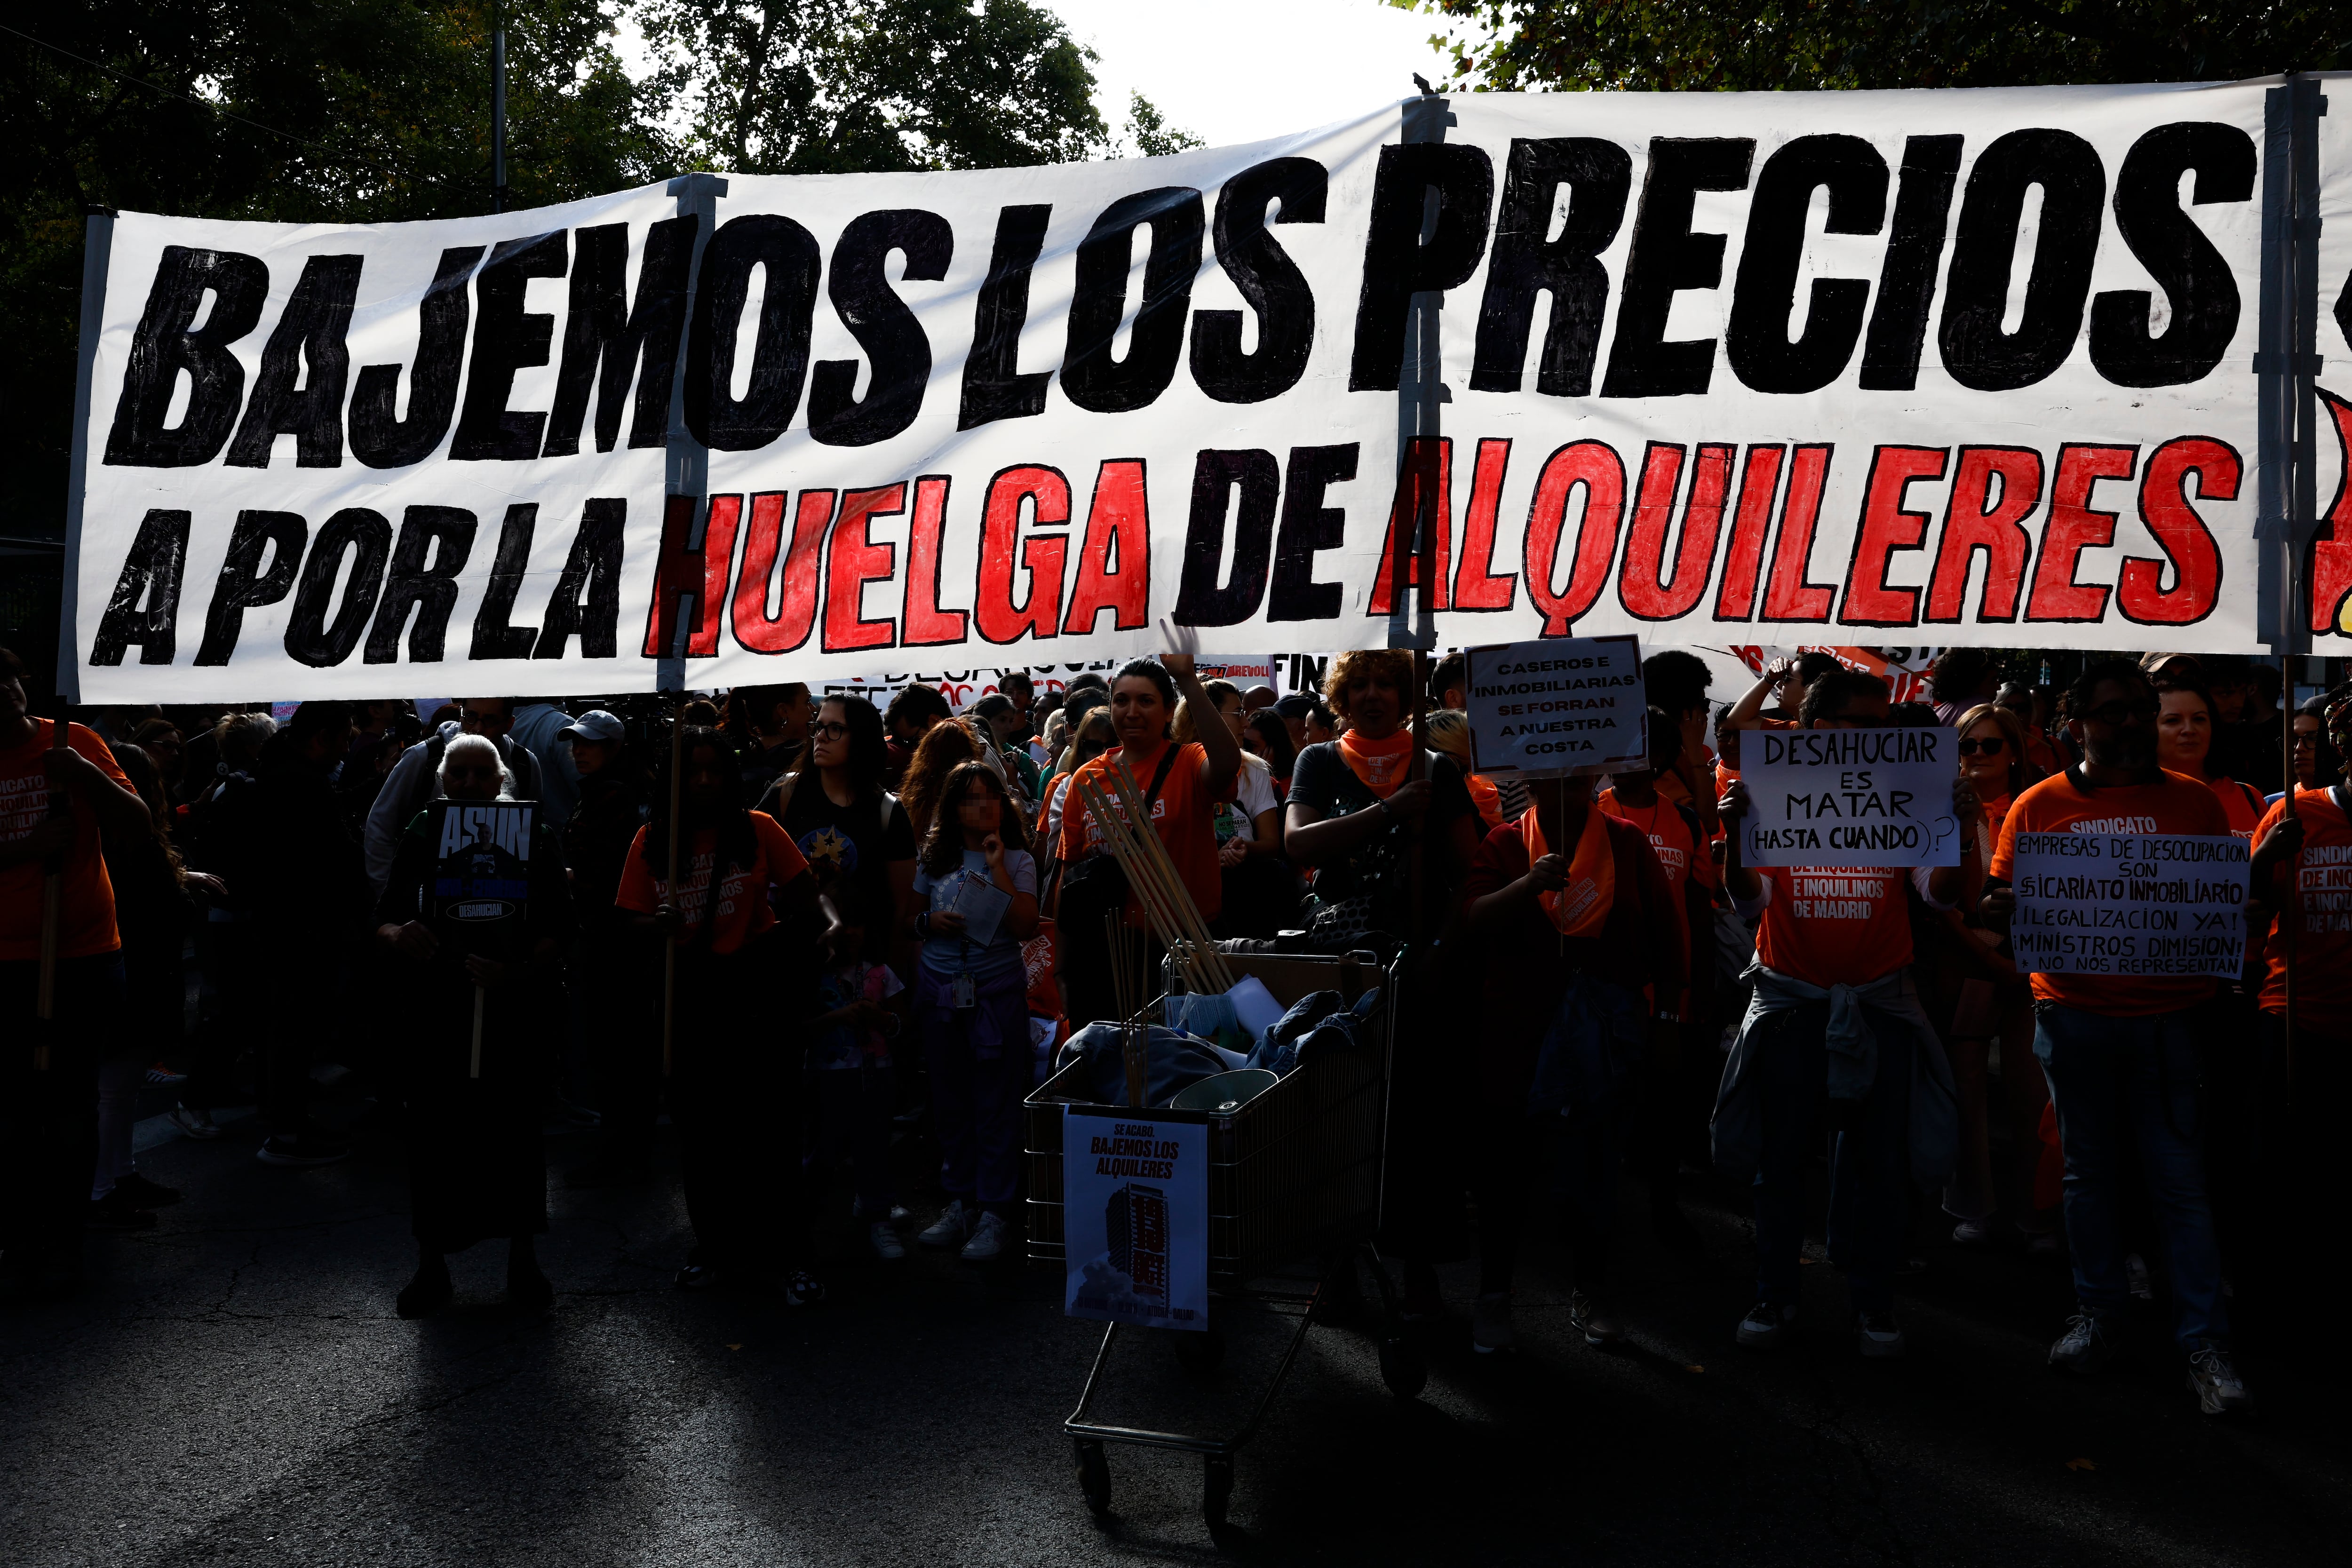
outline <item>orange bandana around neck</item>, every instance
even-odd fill
[[[1412,752],[1412,738],[1410,729],[1402,728],[1384,740],[1368,740],[1352,729],[1343,733],[1337,742],[1342,759],[1376,798],[1386,799],[1405,780]]]
[[[1614,865],[1603,819],[1606,814],[1595,805],[1589,807],[1572,855],[1565,885],[1560,891],[1539,893],[1538,900],[1547,916],[1564,936],[1596,940],[1601,933],[1614,902]],[[1549,852],[1536,810],[1531,807],[1517,821],[1530,867]]]

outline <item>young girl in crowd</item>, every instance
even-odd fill
[[[949,1199],[945,1211],[919,1238],[929,1247],[961,1246],[964,1259],[983,1262],[999,1257],[1018,1191],[1021,1105],[1030,1085],[1032,1052],[1027,1026],[1027,978],[1020,947],[1037,929],[1036,868],[1024,824],[1000,776],[976,758],[951,770],[919,858],[909,932],[921,945],[914,1007],[921,1025],[929,1068],[934,1130],[941,1151],[941,1185]]]

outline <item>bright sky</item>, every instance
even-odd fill
[[[1436,82],[1444,75],[1445,60],[1428,44],[1441,19],[1371,0],[1038,0],[1064,21],[1076,40],[1097,51],[1097,109],[1115,138],[1124,141],[1130,91],[1139,91],[1160,109],[1171,127],[1189,132],[1213,146],[1245,142],[1318,127],[1412,95],[1415,71]],[[641,33],[625,14],[614,39],[625,69],[638,76],[651,68]]]
[[[1441,29],[1437,18],[1370,0],[1042,0],[1066,22],[1075,38],[1097,50],[1097,108],[1115,134],[1124,134],[1130,90],[1139,91],[1160,110],[1170,124],[1218,145],[1250,142],[1326,124],[1414,94],[1412,73],[1439,80],[1444,63],[1426,40]]]

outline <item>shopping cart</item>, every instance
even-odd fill
[[[1212,1302],[1208,1331],[1174,1333],[1177,1354],[1191,1371],[1206,1375],[1223,1357],[1221,1315],[1244,1304],[1297,1319],[1270,1379],[1232,1436],[1201,1435],[1101,1424],[1087,1417],[1122,1325],[1108,1325],[1077,1405],[1063,1426],[1074,1444],[1081,1490],[1093,1513],[1108,1512],[1111,1489],[1105,1445],[1118,1443],[1200,1454],[1204,1465],[1202,1513],[1213,1531],[1225,1527],[1234,1455],[1257,1431],[1313,1323],[1336,1321],[1360,1302],[1358,1263],[1366,1264],[1381,1296],[1380,1363],[1383,1380],[1396,1397],[1412,1399],[1427,1380],[1423,1352],[1403,1331],[1392,1283],[1373,1246],[1381,1206],[1384,1139],[1401,961],[1384,971],[1369,952],[1343,958],[1224,955],[1235,976],[1255,975],[1286,1008],[1316,991],[1338,991],[1351,1006],[1370,984],[1383,993],[1358,1030],[1358,1048],[1317,1056],[1228,1114],[1152,1109],[1153,1120],[1203,1124],[1208,1128],[1208,1268]],[[1032,1261],[1064,1265],[1063,1146],[1065,1109],[1099,1115],[1128,1114],[1128,1107],[1094,1105],[1086,1063],[1074,1061],[1049,1079],[1025,1101],[1030,1183],[1028,1247]],[[1156,1021],[1162,1005],[1155,1001],[1144,1013]]]

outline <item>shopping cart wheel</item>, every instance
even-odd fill
[[[1213,1325],[1203,1331],[1179,1331],[1174,1338],[1174,1352],[1180,1365],[1192,1376],[1205,1378],[1213,1374],[1222,1363],[1225,1348],[1224,1337],[1221,1330]]]
[[[1230,1456],[1211,1455],[1205,1458],[1202,1510],[1204,1519],[1212,1532],[1223,1531],[1227,1525],[1228,1510],[1234,1485],[1233,1461]]]
[[[1418,1396],[1427,1382],[1427,1363],[1422,1348],[1410,1338],[1400,1335],[1382,1340],[1380,1353],[1380,1365],[1383,1382],[1396,1398],[1409,1400]]]
[[[1108,1511],[1111,1495],[1110,1479],[1104,1446],[1100,1441],[1080,1438],[1074,1440],[1079,1483],[1088,1508],[1093,1514],[1100,1517]]]

